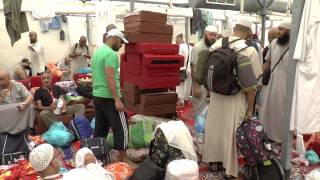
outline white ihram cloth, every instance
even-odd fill
[[[158,128],[160,128],[164,134],[166,138],[169,145],[178,149],[181,150],[181,151],[186,159],[197,161],[197,156],[194,150],[193,145],[193,140],[191,135],[188,129],[185,124],[181,121],[170,121],[168,122],[164,122],[157,126],[154,132],[156,132]]]
[[[45,71],[45,63],[46,63],[44,51],[44,47],[42,43],[38,41],[38,42],[28,45],[33,47],[32,48],[36,51],[31,51],[31,57],[30,55],[31,62],[32,76],[36,76],[38,74],[36,73],[41,73]]]
[[[306,0],[303,13],[297,42],[294,55],[294,59],[298,59],[296,70],[295,86],[292,106],[291,125],[291,130],[297,130],[301,134],[308,134],[320,131],[320,50],[320,13],[319,15],[320,4],[320,0]]]

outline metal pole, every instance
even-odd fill
[[[86,22],[87,36],[86,34],[88,42],[88,46],[91,47],[91,42],[90,31],[89,16],[90,15],[86,14]]]
[[[188,20],[190,19],[186,18],[185,19],[185,42],[188,43],[189,43],[189,21]]]
[[[262,20],[262,25],[261,34],[262,46],[264,49],[265,45],[265,36],[266,32],[265,34],[266,28],[266,15],[264,14],[261,16]]]
[[[284,118],[284,130],[282,148],[282,162],[283,166],[286,171],[286,179],[289,179],[290,175],[291,159],[291,147],[292,135],[290,132],[290,125],[291,117],[292,103],[294,86],[296,69],[296,62],[297,61],[293,60],[293,56],[295,49],[296,43],[298,36],[300,24],[300,22],[302,15],[305,2],[305,0],[295,0],[293,2],[292,25],[291,24],[289,51],[290,62],[288,66],[287,73],[287,77],[289,77],[287,80],[286,93],[287,91],[285,102],[286,102]]]
[[[134,6],[135,0],[130,0],[130,13],[133,13],[134,11]]]

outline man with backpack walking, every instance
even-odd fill
[[[212,25],[210,25],[205,28],[204,37],[197,43],[196,43],[191,52],[191,57],[190,59],[191,65],[192,87],[192,101],[195,117],[200,114],[207,105],[207,94],[205,88],[201,85],[198,84],[195,80],[194,74],[195,74],[197,64],[199,56],[198,56],[201,51],[205,50],[209,50],[210,46],[214,44],[215,43],[218,30],[216,26]]]
[[[88,59],[92,58],[91,57],[89,54],[89,49],[87,43],[86,45],[87,39],[87,38],[83,36],[81,36],[79,42],[79,43],[74,44],[71,48],[69,57],[72,58],[71,64],[71,68],[70,79],[73,80],[74,78],[74,74],[80,73],[78,72],[81,70],[79,69],[88,67]]]
[[[246,40],[252,35],[251,22],[245,19],[239,19],[234,28],[234,34],[227,38],[219,39],[210,49],[212,52],[208,61],[208,65],[204,84],[206,88],[210,90],[210,103],[208,107],[208,111],[205,130],[205,134],[203,150],[203,162],[215,163],[222,162],[225,172],[226,177],[238,177],[238,163],[235,134],[242,121],[252,118],[256,91],[257,79],[262,73],[262,68],[258,54],[254,47],[247,47]]]

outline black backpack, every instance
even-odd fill
[[[236,95],[241,89],[237,79],[237,60],[239,52],[245,49],[244,48],[237,52],[233,49],[229,47],[229,45],[241,39],[239,39],[229,42],[229,38],[227,37],[222,39],[222,47],[217,49],[212,52],[208,60],[206,70],[205,68],[204,75],[205,78],[204,82],[204,86],[209,90],[216,93],[224,95]]]
[[[8,165],[17,163],[20,160],[28,159],[28,156],[30,152],[30,150],[28,146],[26,131],[23,131],[15,134],[1,133],[0,136],[0,150],[1,152],[0,156],[1,162],[0,160],[0,165]]]
[[[108,144],[106,138],[101,137],[97,137],[95,138],[89,138],[81,139],[80,145],[81,143],[81,148],[86,147],[92,150],[93,153],[96,157],[99,160],[105,165],[109,164],[111,162],[111,158],[109,154],[111,150],[111,149]]]

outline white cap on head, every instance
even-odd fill
[[[76,153],[75,162],[76,167],[79,168],[85,167],[84,163],[85,155],[88,154],[93,154],[93,152],[91,151],[92,150],[86,147],[85,147],[83,148],[82,148]]]
[[[280,25],[278,26],[286,29],[289,29],[290,31],[291,27],[291,21],[282,21]]]
[[[48,144],[42,144],[33,149],[29,156],[29,160],[34,170],[39,172],[44,170],[48,167],[54,156],[54,149],[52,145]]]
[[[205,29],[205,31],[210,32],[216,32],[217,34],[218,30],[217,26],[213,25],[208,25]]]
[[[109,31],[108,30],[107,37],[115,36],[121,38],[124,42],[125,43],[129,43],[127,39],[125,39],[124,34],[118,29],[113,29]]]
[[[244,18],[241,18],[237,20],[236,25],[239,25],[250,28],[251,30],[251,25],[252,25],[250,21],[248,19]]]

